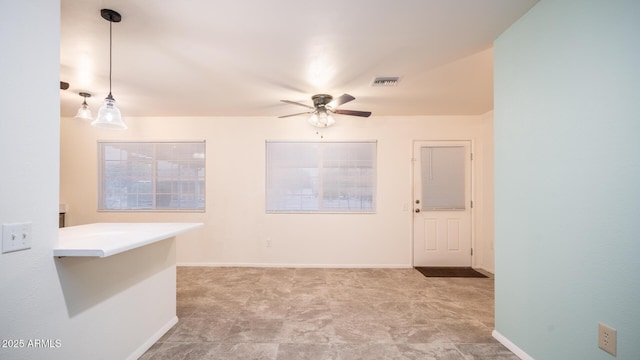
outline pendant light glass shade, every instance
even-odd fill
[[[83,104],[78,111],[75,117],[76,119],[83,120],[92,120],[92,116],[91,111],[86,103],[83,103]]]
[[[97,127],[125,130],[128,128],[122,120],[121,112],[117,106],[115,100],[110,93],[105,100],[103,104],[99,109],[97,118],[90,124]]]
[[[87,93],[82,92],[78,94],[84,98],[84,100],[75,117],[73,118],[80,120],[92,120],[92,115],[90,110],[86,101],[86,98],[91,96],[91,95]]]
[[[99,109],[97,118],[91,124],[91,125],[104,128],[124,130],[128,128],[123,121],[121,113],[111,93],[112,57],[112,22],[121,22],[121,15],[115,11],[108,9],[101,9],[101,15],[105,20],[109,21],[110,31],[110,35],[109,52],[110,56],[109,61],[109,93],[103,104]]]

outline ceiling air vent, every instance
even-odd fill
[[[399,81],[399,77],[375,77],[372,83],[372,86],[395,86],[397,85]]]

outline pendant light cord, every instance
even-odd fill
[[[109,80],[109,84],[110,88],[109,97],[113,98],[112,97],[111,92],[112,82],[111,77],[112,79],[112,21],[109,21],[110,27],[110,65]]]

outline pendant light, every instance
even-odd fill
[[[84,98],[84,100],[75,117],[75,119],[84,120],[92,120],[92,116],[91,111],[88,106],[86,99],[87,97],[91,97],[91,94],[83,92],[81,92],[78,94]]]
[[[99,109],[97,118],[90,124],[94,126],[113,129],[125,130],[127,127],[122,120],[122,116],[120,111],[116,104],[111,92],[112,64],[112,22],[121,22],[121,15],[114,10],[106,9],[101,9],[101,15],[105,20],[109,21],[110,32],[109,37],[110,41],[109,46],[110,57],[109,58],[109,93],[105,100],[104,104]]]

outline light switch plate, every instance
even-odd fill
[[[31,231],[32,223],[22,223],[2,224],[2,253],[6,253],[15,251],[28,249],[31,248]]]

